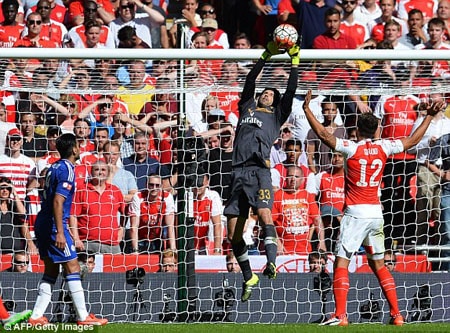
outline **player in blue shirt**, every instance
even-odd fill
[[[52,290],[60,271],[59,265],[63,265],[67,285],[72,297],[73,303],[78,315],[78,325],[105,325],[108,320],[97,318],[86,310],[84,291],[81,283],[80,268],[74,243],[69,230],[69,220],[73,196],[75,191],[75,183],[74,164],[79,157],[80,151],[76,138],[73,134],[65,133],[56,140],[56,147],[62,158],[50,166],[46,174],[42,205],[35,224],[35,231],[40,255],[45,265],[44,275],[39,285],[39,293],[29,323],[33,325],[44,325],[48,323],[48,319],[43,315],[51,300]]]

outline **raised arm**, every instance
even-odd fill
[[[422,122],[412,134],[408,137],[401,139],[404,149],[407,150],[416,145],[420,142],[433,118],[435,115],[443,110],[445,106],[444,100],[439,102],[434,102],[426,105],[427,114]]]
[[[328,132],[324,126],[318,121],[312,112],[309,106],[310,100],[311,102],[312,91],[308,89],[303,105],[303,109],[305,113],[307,119],[312,129],[317,135],[322,142],[332,149],[335,149],[336,145],[336,137],[332,133]]]

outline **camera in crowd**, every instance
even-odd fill
[[[369,322],[372,322],[377,321],[381,318],[381,314],[382,314],[380,305],[378,301],[374,300],[374,296],[371,292],[369,300],[361,305],[359,310],[361,317],[361,318],[369,320]]]
[[[144,282],[145,272],[145,270],[141,267],[136,267],[136,268],[126,271],[126,282],[131,285],[134,285],[135,287]]]
[[[432,296],[430,292],[430,285],[423,285],[418,288],[418,290],[414,296],[412,308],[413,311],[409,312],[410,321],[412,322],[421,321],[419,322],[430,321],[432,314]]]

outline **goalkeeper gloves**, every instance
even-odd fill
[[[266,48],[261,57],[263,60],[267,61],[272,57],[270,56],[280,54],[282,53],[278,48],[278,47],[274,41],[270,41],[269,43],[268,41]]]
[[[296,45],[293,45],[288,51],[289,56],[290,54],[291,60],[291,64],[294,65],[299,65],[300,61],[300,46]]]

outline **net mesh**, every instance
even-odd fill
[[[40,206],[38,188],[26,193],[25,182],[42,173],[57,157],[54,146],[54,126],[59,126],[63,132],[76,132],[83,151],[76,170],[78,181],[76,204],[80,235],[86,251],[105,253],[97,256],[95,272],[123,272],[142,266],[148,273],[176,268],[171,261],[161,264],[160,252],[178,246],[179,258],[192,266],[195,250],[196,272],[225,272],[227,268],[225,256],[230,250],[222,208],[229,195],[232,141],[238,118],[237,104],[247,74],[255,59],[202,59],[199,52],[199,60],[182,61],[169,59],[145,60],[98,59],[92,60],[19,59],[1,59],[2,99],[5,109],[3,129],[4,164],[0,163],[0,174],[11,178],[26,205],[26,218],[12,218],[9,225],[29,224],[31,234],[2,226],[2,250],[4,267],[12,260],[8,254],[21,249],[33,238],[33,223]],[[447,81],[433,71],[433,63],[403,61],[404,66],[391,67],[397,77],[393,81],[386,61],[372,61],[364,60],[301,62],[298,89],[289,123],[283,126],[272,166],[283,161],[286,141],[293,138],[303,142],[299,163],[317,171],[327,171],[322,162],[329,152],[314,151],[314,141],[308,138],[308,127],[302,110],[303,96],[308,88],[314,90],[313,111],[321,121],[323,102],[331,101],[338,106],[336,122],[348,137],[362,106],[366,105],[386,120],[389,107],[400,116],[390,118],[391,132],[399,137],[408,136],[421,115],[421,104],[432,99],[447,99],[450,88]],[[435,132],[427,132],[421,147],[393,163],[384,179],[381,197],[384,205],[386,246],[395,256],[391,260],[399,272],[427,272],[447,269],[447,243],[445,224],[440,213],[440,180],[423,165],[432,143],[437,142],[443,150],[448,144],[437,139],[450,131],[446,117],[436,121]],[[283,278],[280,284],[263,283],[253,296],[258,301],[232,313],[232,320],[258,322],[310,322],[322,314],[319,295],[310,282],[297,283]],[[126,290],[125,283],[108,285],[89,284],[89,298],[95,299],[93,306],[114,313],[111,319],[118,321],[160,321],[159,314],[164,306],[164,286],[144,284],[140,287],[146,299],[154,299],[156,303],[148,304],[150,316],[139,316],[141,308],[134,308],[134,289]],[[92,174],[92,167],[98,159],[105,161],[118,178],[112,181],[119,189],[100,199],[89,195],[86,183],[99,176]],[[18,179],[9,167],[7,132],[16,125],[25,137],[22,153],[31,158],[21,163],[31,170],[24,179]],[[269,86],[284,91],[290,66],[288,61],[270,61],[257,81],[257,91]],[[244,237],[252,255],[252,266],[260,273],[265,263],[261,228],[257,220],[250,217]],[[356,321],[371,320],[360,316],[360,306],[369,301],[375,284],[355,278],[351,283],[350,313]],[[281,250],[284,256],[276,262],[280,272],[302,273],[309,271],[305,250],[294,253]],[[440,302],[431,320],[448,320],[448,282],[432,282],[431,298]],[[203,286],[204,290],[195,307],[212,313],[205,318],[214,321],[216,292],[223,282],[221,277],[213,284]],[[397,282],[398,288],[405,291],[399,297],[403,308],[412,308],[412,296],[424,282],[420,281],[407,282],[402,274]],[[338,220],[324,217],[327,249],[331,253],[337,237]],[[369,272],[363,248],[352,265],[351,272]],[[172,307],[179,306],[177,284],[173,281],[169,288]],[[42,272],[43,266],[33,252],[29,271]],[[179,243],[180,237],[192,237],[194,249],[180,247],[191,242]],[[235,296],[240,293],[240,279],[236,277],[231,288]],[[101,293],[114,290],[114,297],[103,302]],[[121,143],[116,154],[112,143],[105,152],[105,143],[109,141]],[[384,305],[380,292],[376,290],[373,297]],[[209,175],[209,186],[204,190],[204,173]],[[135,156],[145,160],[143,169],[138,166]],[[154,195],[152,191],[158,184],[165,190]],[[192,222],[193,230],[185,232],[182,227]],[[276,187],[283,187],[282,178],[273,182]],[[116,314],[125,307],[130,315]],[[26,296],[26,305],[30,308],[33,300]],[[437,157],[432,163],[444,168]],[[163,176],[148,179],[151,172]],[[137,256],[129,255],[136,250],[144,254]],[[14,288],[23,291],[24,287],[18,283]],[[333,272],[330,260],[326,271]],[[127,174],[117,173],[119,169],[128,170]],[[200,293],[195,289],[188,297]],[[136,146],[142,138],[142,147]]]

